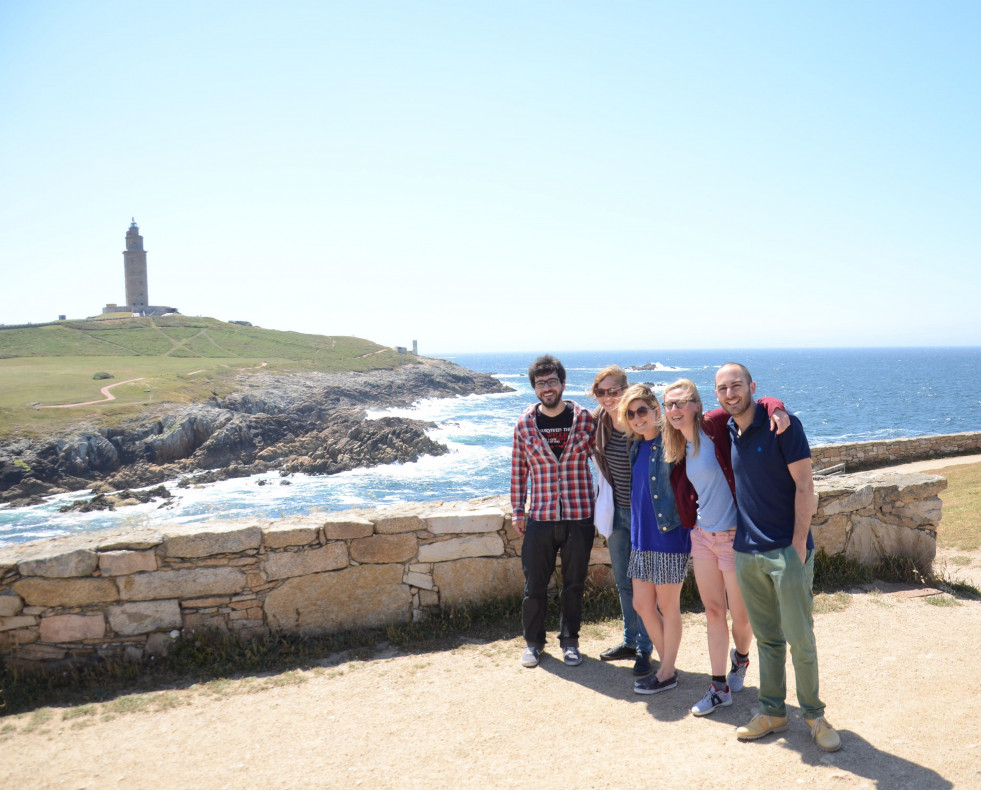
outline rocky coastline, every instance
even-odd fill
[[[407,406],[420,399],[509,391],[499,380],[440,359],[418,358],[398,369],[362,372],[285,374],[259,371],[241,377],[233,393],[198,404],[168,406],[121,426],[77,430],[43,440],[24,438],[0,439],[0,502],[16,506],[34,505],[48,495],[90,489],[102,499],[94,506],[109,508],[135,501],[126,491],[176,479],[181,486],[276,471],[283,473],[333,474],[351,469],[418,460],[421,455],[442,455],[448,448],[425,435],[430,423],[398,417],[367,419],[365,409]]]

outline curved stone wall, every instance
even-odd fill
[[[840,464],[845,464],[845,473],[914,461],[981,453],[981,432],[961,433],[897,439],[823,445],[812,447],[812,466],[817,471]]]
[[[521,538],[512,528],[507,496],[458,503],[417,503],[366,511],[315,514],[272,521],[221,521],[126,532],[102,531],[0,549],[0,652],[11,665],[27,668],[52,668],[103,657],[138,659],[165,652],[173,639],[186,630],[212,627],[247,638],[268,633],[325,633],[418,620],[442,609],[522,592],[523,582],[520,559]],[[928,475],[871,474],[834,477],[817,481],[819,500],[813,528],[817,546],[870,563],[884,554],[908,554],[927,567],[934,557],[944,478]],[[589,575],[594,584],[612,584],[606,541],[596,536]]]

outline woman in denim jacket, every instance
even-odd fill
[[[682,636],[680,601],[681,588],[689,567],[691,543],[688,529],[683,528],[675,502],[671,477],[675,472],[672,465],[665,460],[660,428],[660,409],[655,393],[649,385],[637,384],[628,388],[621,398],[619,414],[633,443],[631,447],[631,549],[628,570],[633,586],[633,606],[640,616],[657,652],[660,663],[657,672],[634,682],[634,692],[642,694],[651,694],[675,688],[678,681],[675,665]]]

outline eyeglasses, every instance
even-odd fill
[[[631,420],[636,417],[640,417],[642,418],[648,415],[652,411],[647,405],[638,407],[636,410],[626,409],[627,420]]]
[[[548,388],[553,389],[559,386],[562,382],[557,378],[553,377],[545,380],[536,380],[533,387],[537,390]]]
[[[673,400],[664,400],[664,407],[665,411],[670,411],[676,408],[682,410],[695,399],[689,398]]]
[[[595,388],[595,393],[598,398],[609,396],[612,397],[616,397],[622,394],[623,390],[621,387],[611,387],[606,389],[600,388]]]

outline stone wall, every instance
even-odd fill
[[[13,666],[50,669],[105,657],[137,660],[166,652],[171,641],[183,632],[210,627],[246,638],[275,632],[317,634],[419,620],[439,610],[522,592],[520,537],[512,528],[507,497],[489,497],[465,503],[417,503],[366,511],[308,515],[271,521],[240,520],[127,531],[100,531],[0,549],[0,654]],[[883,554],[906,553],[926,567],[933,560],[944,479],[936,476],[871,474],[835,477],[818,481],[819,502],[813,530],[817,546],[870,563]],[[595,537],[589,576],[595,585],[612,583],[605,540]]]
[[[981,453],[981,431],[898,439],[835,444],[812,447],[812,466],[817,471],[844,463],[846,473],[906,462]]]

